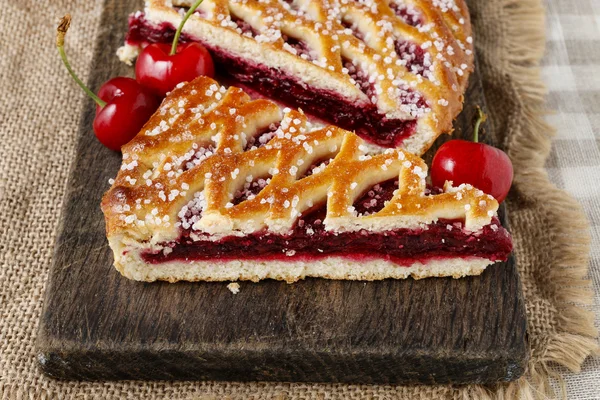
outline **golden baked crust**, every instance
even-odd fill
[[[267,100],[253,100],[239,88],[225,88],[210,78],[200,77],[192,82],[178,87],[169,95],[137,136],[122,148],[123,163],[113,185],[103,198],[102,209],[106,218],[107,237],[127,242],[143,242],[152,245],[178,238],[182,209],[202,194],[202,214],[192,227],[193,232],[208,234],[216,240],[224,236],[243,235],[259,231],[285,234],[290,231],[301,214],[320,204],[326,204],[327,212],[323,222],[326,230],[336,232],[361,230],[382,231],[403,228],[420,228],[439,219],[464,219],[466,230],[476,231],[489,224],[498,207],[496,200],[467,184],[454,188],[448,183],[442,194],[425,195],[427,167],[419,157],[399,149],[389,149],[382,153],[369,153],[369,148],[354,134],[336,127],[310,124],[301,112],[282,108]],[[358,215],[351,204],[375,184],[399,177],[399,188],[382,210],[369,215]],[[236,205],[232,203],[233,194],[245,184],[258,178],[271,179],[258,194]],[[263,146],[246,148],[248,143],[273,124],[280,124]],[[315,161],[331,159],[328,165],[304,178],[304,173]]]
[[[472,257],[462,258],[431,259],[423,262],[415,261],[409,264],[400,266],[383,258],[375,260],[359,261],[337,256],[313,260],[292,259],[286,260],[198,260],[191,261],[175,260],[155,265],[146,263],[135,250],[131,250],[126,253],[115,253],[115,266],[120,273],[127,278],[139,281],[153,282],[158,280],[171,282],[184,281],[251,281],[256,282],[266,279],[282,280],[291,283],[310,277],[341,280],[355,280],[372,281],[386,279],[405,279],[409,277],[420,279],[431,277],[452,277],[456,279],[480,274],[493,262],[485,258]]]
[[[391,119],[418,120],[415,133],[402,143],[402,147],[416,154],[423,154],[439,135],[452,130],[452,121],[461,110],[469,75],[473,69],[473,49],[469,14],[464,0],[295,0],[289,3],[282,0],[205,0],[199,7],[201,15],[193,15],[184,26],[184,33],[214,48],[224,49],[232,54],[270,68],[280,69],[313,88],[331,91],[354,103],[371,103],[376,105],[379,113]],[[190,5],[193,0],[146,0],[145,19],[156,26],[166,23],[177,27],[183,17],[176,7]],[[425,71],[408,70],[406,57],[396,53],[396,39],[409,42],[424,53]],[[344,60],[349,60],[355,67],[363,70],[374,84],[374,92],[371,97],[360,90],[344,65]],[[300,54],[284,40],[283,35],[299,39],[310,45],[312,59]],[[130,61],[139,50],[127,45],[118,51],[123,61]],[[246,35],[232,19],[232,16],[249,24],[258,35]],[[406,97],[409,92],[416,95],[407,104]],[[418,98],[425,98],[427,105],[418,102]]]

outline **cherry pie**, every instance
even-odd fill
[[[353,133],[334,126],[313,123],[300,111],[285,109],[266,99],[253,99],[240,88],[221,86],[212,79],[201,77],[185,85],[181,84],[170,94],[138,135],[122,148],[123,163],[113,185],[103,198],[102,207],[106,217],[107,233],[117,269],[128,278],[146,281],[206,280],[210,281],[279,279],[291,282],[308,276],[338,279],[373,279],[439,276],[459,277],[480,274],[487,265],[507,258],[512,248],[511,237],[495,217],[498,204],[494,198],[469,185],[428,188],[426,184],[427,166],[419,157],[400,149],[373,152],[364,140]]]
[[[415,154],[423,154],[441,133],[452,131],[452,121],[461,110],[468,77],[473,68],[473,51],[469,13],[463,0],[262,0],[205,0],[184,26],[182,41],[201,41],[211,52],[219,70],[236,84],[295,108],[299,107],[310,116],[352,131],[370,143],[386,147],[402,147]],[[130,63],[146,44],[158,42],[170,42],[185,10],[193,0],[147,0],[145,11],[131,14],[125,46],[117,51],[121,59]]]

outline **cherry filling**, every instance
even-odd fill
[[[255,37],[260,33],[254,29],[249,23],[242,19],[235,16],[235,15],[231,14],[231,19],[233,23],[237,26],[238,30],[239,33],[245,36],[254,37]]]
[[[234,206],[239,204],[244,201],[248,200],[252,200],[258,194],[270,183],[270,177],[256,179],[254,180],[250,176],[242,187],[236,191],[231,202]]]
[[[215,154],[215,148],[211,145],[203,147],[197,145],[192,148],[190,152],[186,153],[180,163],[180,167],[184,172],[198,165],[211,156]]]
[[[367,191],[353,203],[353,207],[359,216],[366,216],[380,211],[393,196],[395,190],[398,189],[398,180],[390,180],[379,184],[377,184]]]
[[[293,0],[282,0],[284,7],[294,15],[299,15],[297,16],[306,15],[306,12],[301,8],[300,4],[298,4]]]
[[[395,50],[398,56],[402,61],[408,70],[414,73],[423,75],[426,70],[428,70],[428,66],[426,66],[425,53],[422,48],[414,43],[408,41],[396,40],[395,43]]]
[[[281,69],[267,67],[237,56],[217,47],[207,45],[217,66],[217,71],[239,83],[246,85],[265,96],[273,98],[294,108],[301,108],[306,112],[320,119],[355,132],[366,140],[384,147],[396,147],[415,132],[417,120],[390,119],[378,112],[377,106],[372,101],[360,102],[351,101],[337,93],[332,91],[312,88],[302,81],[287,74]],[[126,42],[132,45],[144,45],[157,42],[172,42],[174,28],[167,24],[151,25],[145,18],[142,12],[130,15],[129,28]],[[304,54],[309,53],[306,57],[310,57],[310,51],[304,43],[287,37],[287,46]],[[422,109],[428,106],[421,97],[417,107]],[[183,42],[192,40],[182,34]]]
[[[400,4],[395,1],[391,1],[389,6],[395,13],[399,18],[403,20],[406,24],[417,27],[422,25],[424,21],[423,20],[421,14],[413,7],[404,4]]]
[[[159,25],[152,25],[146,20],[144,12],[137,12],[130,15],[128,19],[129,28],[125,39],[128,44],[145,45],[153,43],[172,43],[175,33],[175,29],[169,23],[162,23]],[[179,39],[179,43],[186,43],[190,41],[188,37],[184,34],[182,34]]]
[[[230,236],[217,241],[203,240],[195,241],[183,234],[178,241],[163,244],[172,251],[144,252],[141,257],[147,262],[154,264],[177,260],[281,259],[292,256],[303,258],[320,258],[328,256],[337,256],[358,259],[371,258],[391,260],[405,266],[415,261],[425,261],[430,259],[464,257],[482,257],[493,261],[506,260],[512,248],[510,236],[506,230],[501,227],[497,219],[493,220],[491,225],[485,227],[478,236],[464,232],[460,221],[440,221],[430,225],[425,229],[400,229],[374,233],[363,230],[355,232],[333,233],[324,231],[323,220],[325,213],[322,208],[301,219],[291,234],[285,236],[261,232],[242,237]]]
[[[364,37],[363,33],[359,30],[357,24],[354,24],[346,20],[342,20],[342,26],[346,29],[351,31],[351,34],[361,41],[364,41]]]
[[[292,53],[292,54],[297,55],[306,60],[315,60],[315,54],[310,48],[307,43],[299,39],[283,34],[281,38],[285,41],[284,48]]]
[[[370,80],[368,73],[361,68],[355,65],[352,61],[342,57],[343,66],[347,71],[348,75],[351,77],[354,82],[355,86],[359,89],[374,103],[376,102],[376,94],[374,86],[374,80]]]
[[[193,224],[200,219],[204,199],[201,193],[180,212],[181,236],[177,241],[162,244],[170,251],[147,251],[141,255],[147,263],[156,264],[177,260],[279,259],[315,259],[331,256],[337,256],[360,260],[367,259],[387,259],[400,265],[409,265],[416,261],[461,257],[482,257],[494,261],[506,259],[512,249],[511,237],[495,218],[476,235],[463,230],[463,221],[440,220],[424,229],[399,229],[382,232],[361,231],[336,233],[326,231],[323,222],[326,210],[324,206],[318,206],[312,211],[300,218],[290,234],[286,235],[258,232],[243,237],[229,236],[217,241],[211,241],[207,235],[201,234],[192,238]],[[398,185],[392,180],[376,185],[361,196],[354,204],[355,211],[363,215],[379,211],[392,196]],[[262,190],[262,186],[257,179],[236,194],[235,199],[249,198]]]
[[[246,143],[244,147],[244,151],[246,151],[254,149],[259,148],[265,145],[275,136],[277,131],[280,126],[280,123],[272,123],[256,134],[252,136],[246,138]]]
[[[396,39],[394,43],[396,52],[398,56],[407,69],[413,73],[423,75],[424,72],[428,67],[425,60],[425,53],[421,47],[412,42],[398,39]],[[351,24],[347,21],[343,21],[342,24],[346,29],[350,30],[355,37],[364,42],[365,36],[358,28],[356,24]],[[345,68],[352,69],[344,58],[343,63]],[[359,82],[361,80],[350,74],[355,81]],[[408,13],[409,9],[405,7],[404,10]],[[368,95],[371,100],[372,94]],[[371,81],[369,86],[373,86]],[[362,71],[358,71],[360,75]],[[367,93],[362,88],[360,89]]]
[[[302,179],[312,175],[315,174],[322,172],[328,164],[332,161],[335,156],[330,156],[315,162],[310,166],[306,169],[306,171],[297,179]]]

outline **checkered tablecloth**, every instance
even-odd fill
[[[542,75],[548,89],[547,102],[549,109],[556,111],[546,120],[558,130],[546,165],[551,181],[574,196],[582,205],[590,221],[592,241],[590,275],[595,291],[594,305],[590,307],[596,314],[596,326],[600,328],[600,0],[546,0],[547,14],[547,50],[542,62]],[[582,373],[574,374],[564,371],[567,380],[569,399],[600,399],[600,358],[589,358],[583,366]]]

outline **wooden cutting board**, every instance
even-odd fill
[[[412,279],[365,282],[310,279],[293,284],[274,281],[242,283],[240,293],[234,296],[226,287],[227,283],[138,283],[123,278],[112,266],[112,255],[105,238],[104,219],[99,206],[102,195],[109,188],[108,179],[115,176],[121,162],[120,154],[109,151],[97,142],[91,130],[94,107],[90,100],[81,119],[76,159],[69,182],[40,325],[37,347],[39,366],[49,376],[64,379],[116,379],[247,380],[375,383],[487,383],[517,379],[523,372],[528,358],[525,310],[515,259],[488,268],[481,276],[461,279],[433,278],[417,281]],[[131,75],[132,69],[119,62],[114,52],[122,42],[128,13],[142,7],[137,1],[106,0],[91,78],[91,87],[98,88],[103,81],[118,75]],[[455,136],[470,137],[474,105],[484,105],[484,96],[477,70],[471,78],[464,111],[455,122]]]

